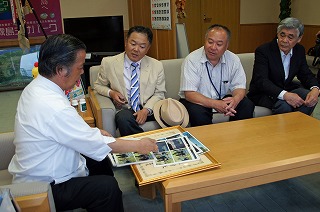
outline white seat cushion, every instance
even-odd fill
[[[0,186],[5,185],[11,184],[12,182],[12,178],[13,176],[9,173],[7,169],[3,169],[5,170],[0,170]]]

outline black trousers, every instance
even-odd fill
[[[120,212],[124,211],[123,207],[122,196],[122,192],[120,189],[116,180],[113,176],[113,172],[108,158],[106,158],[100,162],[91,159],[87,157],[85,157],[87,161],[87,166],[89,170],[89,176],[85,177],[79,177],[73,178],[65,182],[58,184],[52,184],[51,186],[56,208],[58,212],[59,211],[70,210],[78,208],[83,208],[90,212],[108,212],[106,211],[115,212]]]
[[[192,103],[186,100],[181,98],[179,101],[185,106],[189,114],[189,118],[191,126],[200,126],[205,125],[212,124],[212,114],[213,116],[212,108],[207,108],[198,104]],[[245,97],[239,102],[239,103],[235,109],[237,112],[234,116],[230,116],[229,121],[232,121],[246,119],[251,118],[253,117],[253,113],[255,106],[252,101]]]
[[[132,115],[135,113],[132,109],[123,109],[116,113],[115,117],[116,127],[118,128],[121,135],[121,136],[125,136],[144,132],[144,131],[139,125],[136,121],[136,117]],[[155,119],[153,115],[152,116],[148,116],[146,121],[154,121]]]
[[[290,105],[284,100],[277,100],[273,106],[272,109],[272,113],[275,114],[279,114],[297,111],[299,111],[307,115],[311,115],[316,105],[312,107],[308,107],[304,105],[301,106],[297,108],[295,108]],[[310,90],[303,88],[298,88],[291,91],[290,92],[298,94],[304,101],[310,91]]]

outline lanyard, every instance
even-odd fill
[[[222,64],[220,65],[221,67],[220,83],[220,87],[219,92],[217,89],[214,84],[210,75],[209,70],[207,64],[208,62],[209,61],[205,62],[206,67],[208,76],[213,87],[218,95],[219,99],[221,99],[221,95],[222,79]]]

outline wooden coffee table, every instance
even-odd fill
[[[239,121],[222,123],[184,129],[191,133],[206,145],[212,151],[208,152],[217,159],[221,164],[221,168],[207,171],[167,180],[161,183],[160,189],[162,189],[165,207],[165,211],[170,212],[172,211],[177,212],[181,211],[181,202],[189,200],[264,184],[290,178],[313,173],[320,171],[320,121],[314,118],[298,112],[268,116]],[[146,187],[145,187],[146,191],[154,191]]]

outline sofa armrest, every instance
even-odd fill
[[[89,100],[92,110],[93,114],[95,118],[96,127],[99,127],[97,128],[102,129],[103,125],[102,124],[102,114],[100,106],[98,101],[93,90],[92,89],[90,85],[88,88]]]
[[[115,117],[116,110],[114,105],[111,99],[107,97],[103,96],[99,94],[94,90],[90,87],[89,86],[88,90],[90,101],[91,106],[96,120],[96,126],[101,129],[103,129],[107,131],[114,136],[116,136],[116,132]]]
[[[312,56],[306,55],[306,57],[307,63],[309,67],[312,72],[312,73],[316,75],[318,72],[320,68],[320,65],[318,64],[315,66],[311,65],[313,64],[314,56]]]
[[[46,182],[31,182],[29,183],[22,183],[0,186],[0,188],[8,188],[10,189],[12,194],[17,202],[22,211],[49,211],[53,212],[56,211],[53,197],[50,184]]]

